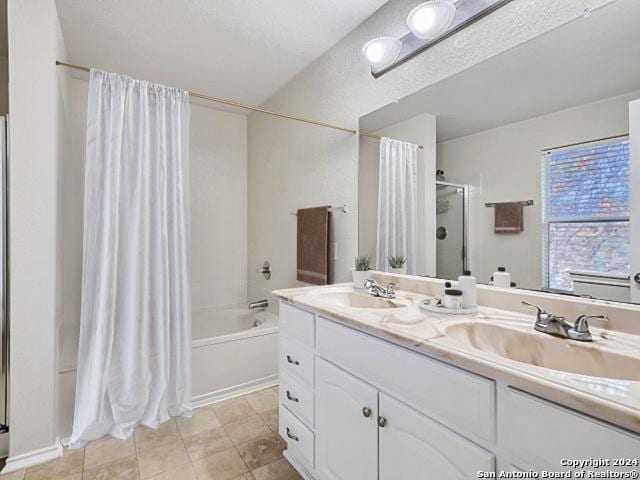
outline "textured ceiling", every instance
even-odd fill
[[[289,80],[346,35],[388,0],[381,0],[146,0],[57,0],[57,6],[67,50],[69,62],[128,74],[132,76],[243,102],[261,104]]]
[[[640,58],[640,30],[637,24],[640,17],[640,0],[619,0],[594,11],[588,18],[581,18],[435,84],[368,114],[360,118],[360,129],[367,131],[374,131],[425,112],[438,115],[437,126],[438,141],[444,141],[606,98],[640,90],[640,62],[634,60]]]

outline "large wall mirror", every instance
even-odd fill
[[[361,136],[359,155],[359,253],[372,255],[376,270],[393,270],[389,257],[404,257],[406,273],[454,280],[468,268],[480,283],[491,284],[493,273],[503,266],[516,287],[640,304],[640,257],[640,80],[640,30],[633,20],[640,15],[640,1],[621,0],[447,79],[360,118],[360,130],[373,135]]]

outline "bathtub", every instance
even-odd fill
[[[278,320],[276,315],[268,311],[250,312],[245,304],[232,307],[195,309],[192,315],[192,374],[193,406],[195,407],[232,397],[277,384],[278,380]]]
[[[196,407],[278,384],[278,317],[269,311],[252,312],[243,304],[229,307],[198,308],[192,312],[192,406]],[[59,336],[58,436],[66,441],[71,433],[73,418],[79,331],[79,325],[60,326]]]

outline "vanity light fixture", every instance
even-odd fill
[[[415,7],[409,14],[406,21],[407,25],[414,36],[420,39],[433,39],[445,32],[451,24],[456,14],[456,6],[452,0],[430,0]]]
[[[380,68],[392,63],[396,60],[402,47],[401,41],[393,37],[386,36],[376,38],[369,41],[363,46],[362,51],[372,68]]]
[[[465,28],[513,0],[428,0],[421,3],[411,9],[406,20],[410,32],[398,39],[393,37],[385,36],[372,39],[364,45],[362,51],[370,65],[372,75],[377,78],[424,51]]]

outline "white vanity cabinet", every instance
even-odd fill
[[[611,458],[640,458],[640,436],[518,390],[504,383],[472,373],[441,361],[288,304],[281,302],[280,403],[280,434],[287,442],[286,456],[306,480],[460,480],[478,477],[478,472],[492,473],[498,470],[568,471],[570,467],[561,465],[563,459]],[[639,468],[619,466],[609,469],[619,471]]]

